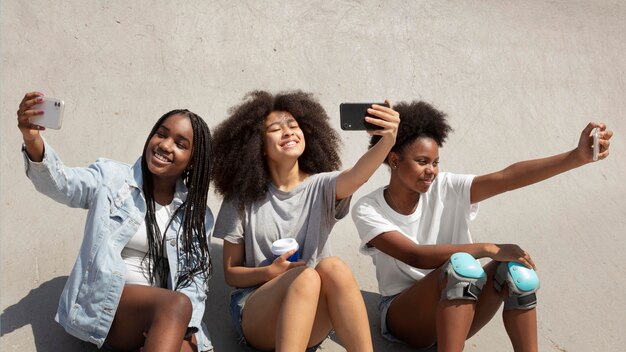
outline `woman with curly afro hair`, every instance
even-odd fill
[[[537,351],[536,291],[539,284],[534,262],[526,251],[513,244],[472,243],[468,224],[477,214],[479,202],[504,192],[527,186],[593,161],[591,130],[597,128],[599,143],[598,159],[607,158],[609,151],[609,140],[613,133],[602,123],[590,122],[582,132],[577,147],[571,151],[545,158],[515,163],[500,171],[478,176],[439,172],[439,150],[451,129],[446,120],[446,115],[425,102],[399,103],[395,108],[402,117],[395,145],[385,160],[391,171],[389,184],[361,198],[354,206],[352,216],[360,235],[362,253],[371,255],[376,267],[381,299],[380,307],[382,335],[393,341],[401,340],[414,347],[427,347],[437,344],[437,351],[461,351],[467,338],[472,336],[489,322],[504,301],[503,322],[515,351]],[[474,258],[491,258],[484,267]],[[370,144],[375,146],[379,136],[372,136]]]
[[[300,351],[317,349],[333,328],[347,351],[373,351],[366,309],[356,281],[347,265],[338,258],[330,255],[328,236],[335,223],[348,214],[351,195],[369,178],[385,159],[394,144],[399,121],[399,114],[391,108],[373,104],[368,113],[377,117],[365,119],[383,128],[369,133],[381,138],[352,168],[340,172],[339,137],[329,124],[326,112],[310,94],[299,91],[287,92],[274,95],[264,91],[255,91],[248,94],[242,103],[231,110],[231,116],[215,129],[215,159],[214,178],[217,191],[225,198],[216,221],[215,236],[224,239],[223,256],[225,279],[233,288],[230,305],[233,322],[242,341],[259,350]],[[295,239],[299,248],[274,257],[271,249],[273,242],[279,239]],[[294,261],[288,260],[294,254],[301,259]]]

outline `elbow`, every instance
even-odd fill
[[[237,287],[236,282],[235,278],[234,280],[235,275],[234,275],[226,268],[224,268],[224,278],[227,285],[233,287]]]
[[[423,260],[424,259],[417,257],[419,258],[412,258],[406,263],[412,267],[420,269],[433,269],[428,265],[427,261]]]
[[[234,280],[230,279],[228,276],[225,276],[225,281],[228,286],[232,287],[236,287]]]
[[[421,255],[413,255],[407,263],[409,265],[415,268],[422,269],[436,269],[443,265],[449,258],[445,258],[444,260],[440,260],[435,258],[429,258],[425,256]]]

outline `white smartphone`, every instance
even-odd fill
[[[593,138],[593,161],[597,161],[598,160],[599,148],[599,130],[598,128],[594,128],[592,132]]]
[[[46,127],[46,128],[57,129],[57,130],[61,128],[64,109],[64,101],[56,98],[44,97],[43,102],[32,107],[33,110],[42,110],[45,112],[43,114],[34,117],[30,119],[30,123]]]

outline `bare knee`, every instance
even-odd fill
[[[301,268],[293,269],[298,271],[297,276],[294,280],[290,287],[291,290],[297,290],[298,292],[309,293],[319,293],[321,286],[321,279],[319,273],[314,269],[306,267]]]
[[[315,270],[318,272],[323,284],[338,285],[352,284],[354,281],[353,273],[347,264],[337,257],[328,257],[324,259],[316,266]]]
[[[156,311],[155,319],[167,319],[169,321],[187,325],[191,319],[192,313],[192,305],[190,299],[183,293],[172,291],[163,299]]]

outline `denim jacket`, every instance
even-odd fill
[[[79,254],[61,295],[55,320],[61,324],[69,334],[102,347],[113,320],[125,282],[125,264],[121,257],[121,251],[145,220],[146,204],[142,188],[141,161],[137,161],[133,166],[106,159],[100,159],[86,168],[72,168],[64,166],[58,155],[46,141],[43,162],[32,162],[23,150],[26,173],[38,191],[65,205],[88,209],[83,239]],[[194,278],[195,283],[179,290],[191,299],[193,311],[189,327],[197,329],[196,337],[200,351],[212,350],[212,346],[206,326],[202,321],[205,309],[206,293],[208,289],[199,275]],[[170,268],[169,289],[178,280],[178,266],[183,265],[184,257],[178,245],[177,233],[182,221],[182,212],[178,212],[165,235]],[[180,179],[176,186],[173,202],[175,209],[186,199],[187,190]],[[206,232],[209,239],[214,222],[211,211],[206,207]]]

